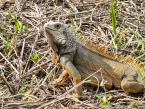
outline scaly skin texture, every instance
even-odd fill
[[[101,68],[101,71],[93,75],[95,76],[90,77],[90,83],[97,86],[103,83],[103,84],[107,89],[116,88],[121,88],[127,93],[143,93],[144,91],[144,85],[141,79],[138,75],[137,71],[133,64],[129,64],[121,62],[117,60],[112,57],[111,58],[99,52],[98,49],[94,49],[90,43],[81,42],[81,41],[75,34],[75,33],[72,28],[71,28],[67,25],[60,22],[56,22],[50,21],[44,25],[45,32],[45,36],[47,36],[49,43],[52,48],[54,52],[53,53],[59,57],[59,61],[61,64],[64,70],[64,72],[60,75],[58,79],[57,79],[52,83],[57,84],[58,84],[64,79],[70,75],[72,77],[72,81],[74,86],[76,85],[84,79]],[[82,90],[80,85],[79,87],[75,89],[75,93],[79,95],[81,95]]]

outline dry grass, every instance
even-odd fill
[[[111,1],[109,0],[41,0],[15,0],[18,1],[14,3],[10,3],[11,0],[0,0],[0,107],[4,109],[57,109],[62,108],[71,109],[92,109],[101,108],[101,104],[97,98],[95,94],[102,96],[112,96],[112,98],[108,105],[108,108],[115,109],[125,108],[130,109],[134,108],[143,109],[145,105],[144,97],[134,97],[128,96],[123,92],[119,90],[108,91],[104,92],[97,92],[90,88],[85,87],[83,92],[86,99],[82,101],[70,96],[69,93],[73,90],[70,80],[65,81],[68,82],[59,87],[54,87],[51,83],[61,72],[61,68],[55,64],[50,61],[50,50],[48,45],[47,40],[44,36],[42,30],[43,24],[49,20],[62,21],[60,22],[70,23],[70,19],[73,18],[83,34],[87,35],[97,42],[104,46],[108,47],[109,50],[113,50],[119,52],[123,54],[130,54],[136,57],[142,61],[144,61],[144,52],[145,24],[145,2],[142,0],[117,0],[117,26],[116,33],[120,40],[121,44],[115,42],[112,33],[112,27],[110,11],[110,7]],[[13,24],[11,23],[10,18],[7,14],[10,11],[15,14],[22,23],[29,28],[28,32],[21,30],[17,31],[14,38],[15,29]],[[10,48],[5,47],[4,39],[4,30],[5,30],[8,35],[7,36],[11,42]],[[35,63],[30,57],[29,55],[34,53],[38,54],[38,59]],[[3,31],[1,26],[4,25],[4,29]]]

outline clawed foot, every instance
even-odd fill
[[[64,80],[70,75],[68,73],[65,69],[60,76],[51,83],[53,85],[58,86],[56,85],[61,85]]]
[[[72,92],[70,95],[70,97],[74,97],[82,101],[85,100],[89,99],[88,98],[87,96],[83,96],[79,94],[76,92]]]
[[[63,82],[62,81],[64,80],[62,80],[58,78],[59,79],[55,79],[54,82],[53,80],[51,84],[55,86],[58,86],[62,84]]]
[[[76,92],[72,92],[70,95],[74,97],[80,97],[80,95]]]

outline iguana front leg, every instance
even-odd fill
[[[68,55],[66,56],[64,56],[60,58],[60,62],[63,67],[68,73],[72,78],[72,81],[74,86],[78,84],[81,80],[81,76],[79,72],[73,64],[70,59]],[[75,88],[74,92],[75,92],[76,95],[80,96],[81,94],[82,89],[80,85],[79,87]]]

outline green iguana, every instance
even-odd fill
[[[67,25],[60,22],[56,22],[50,21],[44,25],[45,33],[49,41],[49,43],[53,50],[55,55],[58,55],[59,59],[59,61],[64,69],[64,72],[60,75],[58,79],[57,79],[52,83],[57,84],[61,82],[61,81],[70,75],[72,77],[72,81],[73,85],[77,84],[87,77],[101,68],[102,68],[102,70],[96,73],[94,76],[90,77],[90,83],[91,83],[97,86],[104,80],[105,80],[104,85],[107,89],[116,88],[121,88],[127,93],[143,93],[145,88],[144,89],[144,84],[142,80],[138,74],[136,68],[134,64],[127,63],[118,61],[117,59],[113,59],[113,57],[108,57],[104,52],[100,52],[101,48],[94,45],[88,41],[84,41],[79,38],[76,35],[72,28]],[[81,95],[82,89],[80,85],[79,87],[75,89],[75,92],[79,95]]]

